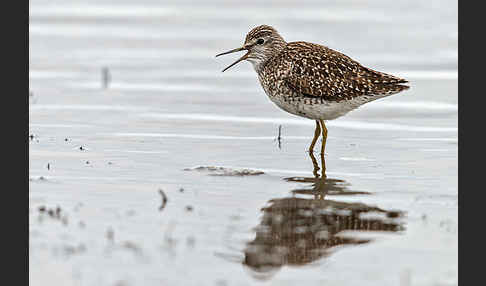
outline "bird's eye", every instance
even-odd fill
[[[261,39],[258,39],[256,43],[259,45],[260,45],[264,43],[264,39],[260,38]]]

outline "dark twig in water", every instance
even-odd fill
[[[162,211],[165,207],[167,203],[168,199],[166,195],[162,189],[159,189],[159,192],[162,198],[162,203],[160,207],[159,206],[159,211]]]
[[[106,236],[109,242],[113,243],[114,241],[114,230],[110,227],[107,229]]]
[[[278,132],[278,137],[275,139],[278,143],[278,148],[281,149],[281,138],[282,140],[281,133],[281,127],[283,126],[279,125]]]
[[[109,84],[111,80],[111,76],[108,67],[103,67],[102,70],[102,85],[104,89],[107,89]]]

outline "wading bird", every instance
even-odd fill
[[[341,53],[321,45],[300,41],[287,43],[272,26],[262,25],[252,29],[247,35],[243,46],[217,55],[215,57],[241,51],[247,51],[247,53],[222,71],[224,71],[244,60],[251,62],[258,75],[261,85],[272,102],[282,109],[292,114],[314,120],[316,124],[314,136],[308,151],[313,152],[314,146],[322,131],[321,157],[324,153],[327,137],[327,129],[324,121],[335,119],[368,102],[394,94],[410,88],[401,84],[409,82],[407,80],[367,68],[349,57]]]

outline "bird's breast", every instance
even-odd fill
[[[332,120],[344,115],[354,109],[365,103],[373,100],[379,98],[375,96],[362,96],[348,100],[336,101],[327,101],[322,97],[313,97],[302,95],[291,89],[286,85],[285,81],[277,79],[273,80],[259,74],[260,84],[271,101],[281,109],[287,112],[298,116],[316,120]]]

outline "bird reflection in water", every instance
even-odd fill
[[[248,243],[244,251],[245,256],[243,264],[251,269],[253,276],[263,279],[268,278],[284,265],[300,266],[313,262],[330,254],[332,247],[344,245],[355,245],[369,243],[370,239],[355,238],[340,233],[344,231],[380,231],[395,232],[405,230],[400,219],[403,215],[401,211],[388,211],[361,203],[349,203],[325,199],[326,195],[345,195],[368,194],[364,192],[353,192],[348,189],[349,185],[343,180],[327,178],[325,171],[325,161],[321,155],[322,175],[318,175],[319,167],[314,156],[310,153],[314,168],[314,177],[296,177],[286,178],[288,182],[311,183],[311,188],[296,189],[291,192],[295,195],[311,195],[311,198],[292,197],[273,199],[268,202],[268,206],[262,208],[263,216],[260,224],[256,229],[256,236],[254,240]]]

